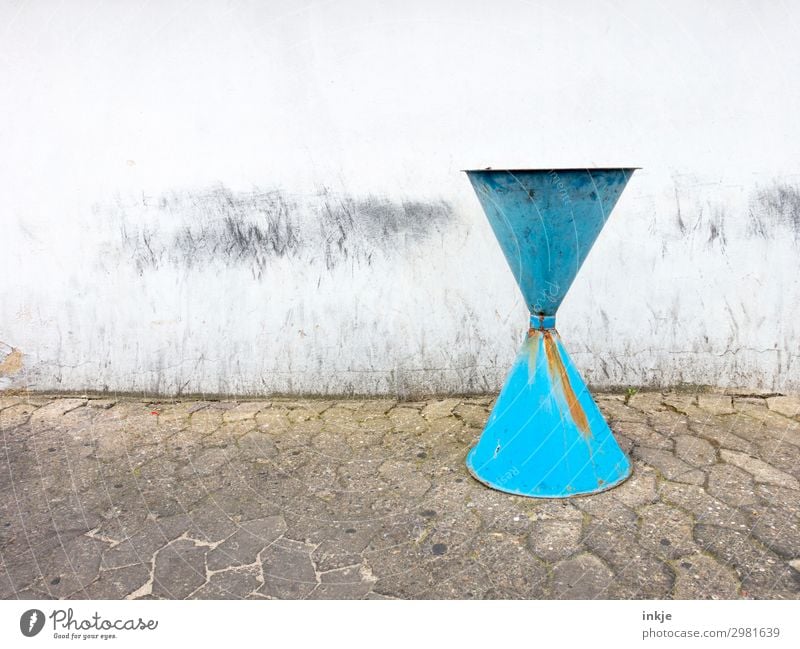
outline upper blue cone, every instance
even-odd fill
[[[468,170],[467,173],[531,313],[552,316],[556,312],[635,168],[605,168],[601,169],[527,170]]]

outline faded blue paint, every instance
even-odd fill
[[[554,315],[562,301],[618,199],[634,168],[586,170],[476,170],[467,172],[496,237],[532,314]]]
[[[633,171],[632,167],[615,169],[531,170],[476,170],[467,172],[501,247],[532,313],[529,332],[490,416],[480,440],[467,456],[467,467],[478,480],[498,490],[531,497],[558,498],[599,492],[623,482],[631,473],[631,464],[616,440],[562,344],[554,325],[556,312]]]

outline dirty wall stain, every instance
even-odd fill
[[[375,255],[391,256],[443,229],[453,218],[454,211],[447,201],[398,201],[378,196],[357,197],[324,189],[312,195],[294,195],[278,190],[234,191],[221,186],[196,192],[170,192],[156,197],[142,196],[139,200],[95,207],[95,212],[112,220],[119,237],[114,255],[129,259],[140,273],[166,265],[190,267],[216,261],[228,266],[248,266],[259,278],[271,260],[285,258],[321,263],[329,270],[346,261],[370,265]]]

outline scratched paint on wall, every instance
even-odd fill
[[[322,262],[327,270],[347,261],[370,266],[375,255],[396,254],[401,243],[420,241],[446,227],[454,214],[451,205],[444,201],[394,201],[380,196],[355,197],[322,189],[311,195],[290,195],[278,190],[233,191],[221,185],[209,190],[176,192],[109,205],[95,205],[95,214],[116,222],[119,229],[120,245],[112,251],[113,258],[130,259],[140,273],[166,265],[189,268],[219,262],[227,267],[236,265],[249,268],[255,277],[260,278],[272,258],[304,259],[312,263]]]
[[[499,389],[525,330],[526,309],[478,206],[462,199],[460,192],[434,200],[362,197],[327,190],[303,194],[272,190],[233,191],[220,186],[98,202],[70,218],[87,225],[72,246],[48,245],[51,283],[21,280],[14,290],[6,284],[1,308],[3,340],[25,354],[25,364],[5,384],[41,389],[144,391],[163,394],[208,393],[398,394],[479,392]],[[559,312],[559,327],[581,372],[595,386],[717,384],[791,390],[799,387],[794,306],[800,301],[796,185],[775,180],[726,192],[692,178],[674,180],[663,190],[644,171],[621,201]],[[19,250],[47,237],[47,231],[18,228]],[[21,268],[31,262],[21,251],[16,262]]]
[[[146,13],[120,9],[119,3],[77,3],[54,18],[40,2],[11,7],[0,56],[14,64],[0,67],[0,141],[0,364],[15,350],[0,383],[37,389],[231,393],[396,394],[492,391],[500,387],[528,326],[525,304],[461,168],[640,165],[559,310],[558,328],[580,373],[594,386],[711,384],[800,391],[798,356],[800,287],[797,143],[800,89],[787,72],[800,67],[800,49],[794,46],[800,5],[773,2],[732,12],[723,4],[626,2],[614,12],[604,3],[565,3],[556,10],[510,0],[454,6],[417,0],[381,4],[346,0],[288,8],[276,3],[151,3]]]

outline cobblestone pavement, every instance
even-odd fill
[[[28,395],[0,397],[0,598],[798,598],[800,587],[800,398],[647,392],[630,395],[601,394],[596,398],[624,449],[635,459],[634,475],[621,486],[599,495],[563,500],[533,500],[489,491],[467,475],[465,453],[478,437],[492,403],[492,397],[400,402],[384,400],[312,400],[147,402],[135,399],[73,398]]]

